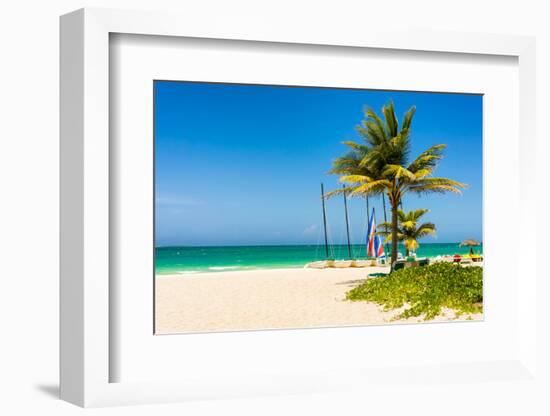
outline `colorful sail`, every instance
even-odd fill
[[[381,239],[379,235],[375,235],[374,240],[374,250],[377,258],[381,257],[385,255],[384,248]]]
[[[375,211],[373,207],[372,212],[368,226],[367,234],[366,239],[367,249],[367,256],[377,258],[384,256],[384,248],[380,236],[376,234]]]

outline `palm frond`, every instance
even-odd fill
[[[427,177],[433,173],[434,168],[423,168],[413,172],[417,180],[423,179]]]
[[[389,164],[385,166],[385,169],[382,174],[384,176],[390,176],[394,177],[398,179],[404,177],[413,180],[415,179],[415,175],[407,169],[399,165],[397,165]]]
[[[405,167],[409,158],[411,146],[409,137],[408,132],[401,132],[389,140],[388,145],[386,149],[386,159],[387,163],[399,164]]]
[[[342,188],[327,192],[321,197],[325,199],[329,199],[335,196],[341,195],[344,193],[344,189],[340,189]],[[349,189],[346,189],[346,194]]]
[[[375,194],[385,192],[383,191],[391,186],[391,182],[382,178],[381,180],[376,180],[354,187],[350,187],[351,191],[350,196],[354,196]]]
[[[400,222],[401,227],[405,229],[414,229],[416,226],[416,221],[412,220],[405,220]]]
[[[387,244],[392,242],[392,233],[390,232],[386,237],[384,243]],[[402,241],[406,238],[405,235],[399,232],[397,234],[397,241]]]
[[[430,192],[441,193],[450,192],[454,193],[461,194],[461,189],[467,188],[467,184],[456,181],[446,178],[425,178],[413,183],[408,186],[408,191],[415,193],[421,194],[432,193]]]
[[[402,210],[398,210],[397,212],[398,220],[399,222],[406,221],[407,217],[406,213]]]
[[[365,175],[356,174],[354,175],[345,175],[340,177],[339,181],[345,183],[360,183],[371,182],[372,180],[373,179]]]
[[[408,167],[408,169],[414,172],[422,169],[429,168],[434,168],[439,160],[443,157],[443,152],[446,147],[446,144],[439,144],[432,146],[420,154]]]
[[[381,222],[377,227],[378,229],[386,231],[387,230],[391,229],[391,222]]]
[[[382,112],[384,116],[386,126],[389,137],[395,137],[398,133],[398,122],[395,113],[394,105],[391,100],[388,104],[382,107]]]
[[[409,211],[411,218],[412,218],[416,221],[419,219],[429,211],[428,209],[417,209],[413,211]]]
[[[457,194],[462,194],[461,190],[453,186],[447,185],[439,185],[435,184],[433,185],[421,185],[413,186],[409,187],[409,191],[419,194],[439,193],[443,194],[449,192]]]
[[[337,174],[356,173],[360,171],[359,164],[362,158],[354,152],[350,152],[344,156],[335,159],[332,164],[332,168],[328,172],[332,174]]]
[[[432,223],[423,223],[416,231],[416,237],[419,238],[430,235],[435,235],[436,233],[436,228],[434,224]]]
[[[379,147],[371,149],[368,153],[364,155],[359,164],[359,168],[366,168],[377,171],[385,165],[385,158],[383,150]]]
[[[410,128],[412,121],[413,118],[416,111],[416,107],[412,106],[404,115],[403,120],[401,126],[401,131],[408,131]]]
[[[383,143],[387,140],[387,136],[385,127],[384,123],[376,113],[375,111],[368,107],[365,112],[366,119],[363,123],[362,127],[366,130],[367,135],[367,139],[371,145],[375,146]]]
[[[355,151],[357,151],[363,153],[367,153],[370,149],[370,147],[366,145],[354,142],[355,141],[345,141],[341,143],[349,147]]]

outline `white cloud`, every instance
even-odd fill
[[[204,201],[191,197],[179,196],[161,196],[157,195],[155,199],[156,205],[169,206],[175,207],[194,206],[203,205]]]
[[[318,227],[316,224],[312,224],[305,228],[303,232],[304,235],[311,235],[315,234],[318,228]]]

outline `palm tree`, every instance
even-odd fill
[[[365,159],[369,151],[375,146],[379,144],[376,140],[376,136],[369,135],[365,121],[364,123],[356,128],[357,132],[363,137],[365,144],[357,143],[353,141],[345,141],[342,143],[350,148],[348,152],[343,156],[336,158],[333,162],[332,170],[331,168],[328,173],[344,176],[351,175],[362,175],[370,177],[376,177],[381,175],[383,166],[377,167],[377,166],[362,164],[362,160]],[[372,192],[365,194],[368,208],[368,200],[369,196],[379,195],[382,197],[385,225],[386,223],[389,230],[389,223],[386,222],[386,213],[385,194],[384,192],[373,189]],[[326,194],[327,199],[344,191],[336,190]],[[366,111],[367,116],[372,112],[369,108]],[[369,213],[367,208],[367,218]]]
[[[392,242],[391,265],[397,260],[398,227],[398,216],[399,206],[406,193],[422,194],[451,192],[461,194],[460,188],[466,188],[465,184],[446,178],[432,176],[438,163],[443,156],[444,144],[437,144],[420,153],[413,161],[409,163],[410,149],[410,128],[416,110],[413,106],[406,112],[400,125],[397,120],[393,103],[391,102],[382,107],[383,121],[371,108],[365,111],[365,118],[357,130],[365,143],[358,143],[351,141],[344,142],[351,150],[345,155],[335,160],[331,172],[340,175],[340,181],[348,185],[348,196],[362,196],[382,194],[387,195],[391,209],[391,224]],[[325,196],[329,197],[342,191],[333,191]]]
[[[409,256],[410,251],[416,251],[420,245],[418,241],[420,238],[431,235],[432,237],[436,232],[436,226],[432,223],[423,223],[418,225],[420,218],[424,216],[428,211],[427,209],[419,209],[406,212],[402,210],[398,210],[398,231],[397,235],[398,241],[403,241],[406,251],[406,256]],[[389,224],[387,223],[383,223],[378,226],[380,230],[378,234],[386,236],[387,241],[392,241],[392,235],[383,230],[388,230]]]

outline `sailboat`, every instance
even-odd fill
[[[367,233],[366,243],[367,249],[367,257],[373,258],[377,260],[381,258],[385,258],[385,251],[380,236],[376,232],[375,209],[373,206],[372,213],[369,223]]]
[[[327,229],[326,211],[325,200],[324,185],[325,184],[321,183],[321,192],[322,210],[323,226],[324,236],[325,256],[325,260],[312,262],[305,265],[304,268],[315,268],[322,269],[330,267],[334,267],[334,259],[330,258],[329,253],[329,249]]]
[[[341,260],[335,260],[328,255],[330,254],[328,239],[326,213],[325,199],[324,186],[321,182],[321,199],[322,203],[323,225],[325,249],[325,260],[313,262],[306,264],[305,268],[333,268],[367,267],[371,265],[372,261],[366,260],[358,260],[353,258],[352,253],[349,226],[349,218],[347,202],[347,194],[345,184],[343,187],[343,195],[347,243],[347,250],[348,258]],[[367,208],[368,206],[368,199],[367,201]],[[368,209],[367,211],[367,217],[368,215]]]
[[[335,261],[334,266],[336,268],[347,268],[352,267],[353,261],[351,252],[351,248],[349,228],[349,219],[347,205],[347,201],[346,188],[343,184],[343,199],[344,203],[345,221],[346,227],[347,245],[348,259],[340,260]]]

